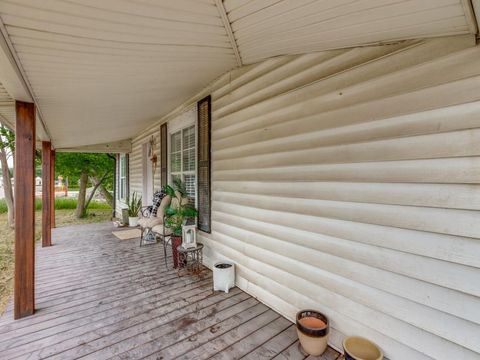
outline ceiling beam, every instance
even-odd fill
[[[480,24],[479,20],[480,12],[479,14],[480,8],[480,0],[461,0],[462,4],[464,10],[467,23],[470,33],[474,34],[478,34]]]
[[[10,39],[6,28],[0,17],[0,81],[5,89],[14,100],[36,103],[35,104],[37,115],[37,136],[40,140],[49,141],[51,137],[47,127],[43,119],[42,113],[33,91],[29,83],[25,72],[22,66]]]
[[[5,126],[9,129],[13,131],[15,128],[15,124],[9,122],[7,118],[0,114],[0,124]]]
[[[128,140],[124,140],[106,143],[68,148],[56,148],[56,152],[75,152],[98,153],[130,153],[132,150],[131,143],[131,139],[126,139]]]
[[[236,41],[234,36],[230,21],[228,17],[227,13],[223,4],[223,0],[215,0],[215,4],[216,6],[223,23],[230,42],[236,58],[238,66],[240,67],[243,65],[242,61]]]

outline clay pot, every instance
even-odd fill
[[[296,322],[297,332],[301,346],[305,352],[313,356],[319,356],[326,350],[328,341],[329,327],[329,322],[327,317],[323,314],[314,310],[302,310],[297,313]]]
[[[172,253],[174,268],[178,268],[179,264],[178,250],[177,249],[182,243],[182,238],[183,237],[179,236],[172,235],[171,238]]]
[[[351,336],[345,338],[343,342],[343,346],[346,360],[383,360],[383,353],[377,345],[367,339],[361,337],[355,336]]]

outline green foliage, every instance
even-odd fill
[[[69,188],[78,187],[78,181],[82,172],[86,172],[88,176],[95,176],[100,177],[109,172],[109,176],[105,179],[104,183],[107,188],[113,188],[114,157],[108,154],[98,153],[68,153],[60,152],[56,154],[55,165],[55,170],[56,176],[61,175],[69,178]]]
[[[166,208],[165,213],[166,217],[165,222],[165,226],[171,229],[174,235],[178,236],[182,236],[182,225],[189,219],[195,218],[198,214],[198,212],[188,201],[185,184],[181,180],[177,179],[174,182],[174,187],[167,185],[163,186],[163,191],[172,198],[170,205]]]
[[[138,196],[137,192],[133,192],[132,197],[127,198],[128,209],[128,213],[130,217],[137,217],[142,206],[142,197]]]
[[[14,132],[2,124],[0,127],[0,132],[1,146],[7,149],[11,153],[8,155],[13,155],[15,148],[15,136]]]
[[[0,145],[5,151],[7,158],[12,158],[14,157],[15,149],[15,136],[14,132],[2,124],[0,124]],[[13,176],[13,169],[9,168],[10,175]]]
[[[77,199],[73,198],[55,198],[55,210],[70,209],[75,209],[77,205]],[[98,201],[91,201],[89,205],[88,209],[104,209],[106,210],[111,208],[107,203]],[[0,214],[7,213],[7,207],[6,203],[4,199],[0,199]],[[35,201],[35,210],[42,210],[42,200],[37,198]]]
[[[62,209],[75,209],[77,205],[77,199],[73,198],[56,198],[55,201],[55,209],[59,210]],[[87,209],[111,209],[111,208],[109,204],[105,202],[97,201],[92,200],[89,205]]]
[[[0,199],[0,213],[7,213],[8,210],[7,207],[5,199]]]

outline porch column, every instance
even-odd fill
[[[52,200],[52,156],[51,143],[43,140],[42,145],[42,247],[51,246],[51,228],[52,210],[51,212]]]
[[[14,291],[14,318],[18,319],[33,314],[35,310],[34,303],[34,271],[35,245],[34,241],[35,213],[35,143],[36,139],[35,126],[35,104],[16,101],[16,133],[15,144],[16,148],[15,155],[15,183],[14,187],[15,197],[15,268]]]
[[[50,174],[51,172],[50,179],[51,193],[52,195],[50,199],[51,201],[51,208],[50,206],[51,214],[51,221],[50,225],[51,229],[55,228],[56,227],[55,222],[55,161],[56,151],[52,149],[51,152],[51,159]]]

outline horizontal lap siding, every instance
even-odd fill
[[[126,208],[128,204],[125,204],[123,200],[120,199],[120,154],[116,154],[115,184],[116,189],[115,194],[116,198],[115,205],[115,216],[120,219],[122,219],[122,209]]]
[[[212,153],[212,234],[199,234],[206,246],[205,256],[209,265],[217,259],[228,258],[238,263],[238,285],[291,319],[298,308],[314,307],[324,311],[332,320],[332,343],[339,348],[342,334],[360,334],[376,340],[391,359],[477,359],[480,355],[480,213],[480,47],[470,47],[466,38],[406,42],[382,47],[335,51],[272,59],[254,66],[237,77],[213,90]]]
[[[158,161],[156,170],[154,174],[154,191],[161,189],[160,178],[160,133],[159,126],[154,126],[143,132],[132,141],[132,151],[130,154],[130,194],[136,192],[143,196],[143,144],[148,143],[153,135],[155,144],[155,152],[157,155]]]

